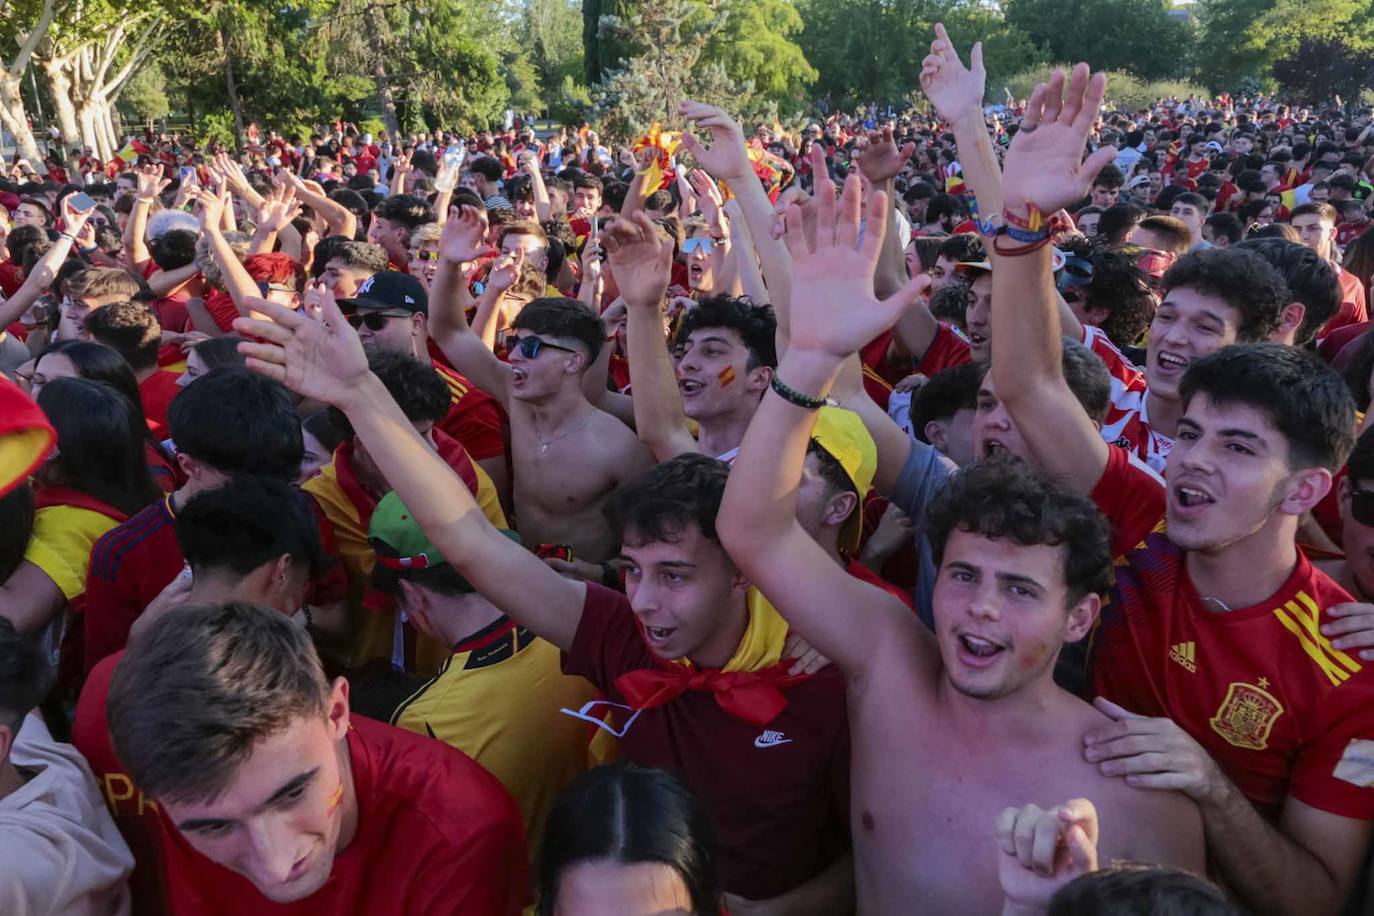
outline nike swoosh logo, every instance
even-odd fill
[[[754,740],[754,746],[757,748],[765,748],[777,746],[790,743],[794,740],[785,738],[776,740],[769,740],[765,741],[761,735]]]

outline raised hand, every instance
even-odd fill
[[[860,170],[865,178],[873,185],[878,185],[895,177],[909,161],[915,150],[915,144],[910,142],[898,148],[893,139],[893,131],[891,127],[884,127],[881,132],[870,132],[867,145],[861,150],[858,162]]]
[[[688,174],[688,180],[698,200],[703,218],[714,228],[721,230],[727,229],[722,215],[724,203],[723,196],[715,182],[708,173],[701,169],[693,169]]]
[[[833,182],[827,174],[822,153],[817,145],[813,150],[817,214],[813,239],[806,233],[800,206],[791,203],[785,214],[785,240],[793,260],[793,289],[791,306],[791,347],[796,350],[826,354],[837,359],[846,358],[893,325],[901,314],[917,300],[930,279],[921,274],[889,298],[879,301],[874,294],[873,277],[886,228],[887,193],[879,191],[872,195],[862,244],[858,242],[862,204],[859,173],[849,174],[841,198],[836,201]]]
[[[502,256],[489,270],[486,284],[486,288],[497,293],[503,293],[511,288],[519,277],[523,263],[524,249],[517,249]]]
[[[719,180],[736,181],[754,175],[747,155],[743,132],[739,124],[718,107],[685,100],[679,107],[679,114],[698,128],[709,130],[712,139],[710,147],[706,147],[689,131],[684,131],[681,137],[682,146],[710,175]]]
[[[620,294],[630,306],[659,308],[664,298],[671,273],[672,245],[661,233],[649,217],[641,211],[628,218],[618,219],[604,231],[602,241]]]
[[[455,205],[450,208],[448,218],[445,222],[437,245],[440,256],[445,262],[456,265],[476,260],[486,249],[486,239],[488,224],[486,209],[464,205]]]
[[[208,193],[204,193],[197,196],[197,207],[201,230],[203,232],[216,232],[220,230],[223,213],[227,199]]]
[[[83,211],[77,210],[72,204],[72,199],[70,194],[63,199],[61,207],[63,222],[66,232],[75,237],[74,242],[84,248],[89,248],[95,244],[94,226],[89,223],[90,216],[94,213],[94,208]]]
[[[298,394],[343,408],[369,374],[367,358],[357,334],[343,316],[333,295],[323,283],[313,282],[307,285],[302,308],[298,311],[264,299],[251,298],[246,301],[254,317],[241,317],[234,320],[235,331],[257,340],[241,342],[238,346],[248,368],[284,384]]]
[[[1084,160],[1083,153],[1089,133],[1105,95],[1106,77],[1100,73],[1090,76],[1087,64],[1079,63],[1067,79],[1062,70],[1055,69],[1048,83],[1037,85],[1027,104],[1025,115],[1006,155],[1003,171],[1003,200],[1009,209],[1024,209],[1028,203],[1045,215],[1069,206],[1086,195],[1093,177],[1115,157],[1116,149],[1102,146]]]
[[[1003,912],[1041,912],[1058,889],[1070,881],[1097,868],[1098,819],[1096,809],[1089,800],[1080,797],[1048,811],[1031,804],[1019,808],[1011,807],[1004,810],[996,822],[996,837],[999,849],[999,880],[1005,897],[1011,907]]]
[[[941,117],[947,121],[952,121],[971,111],[981,116],[986,80],[986,73],[983,63],[981,42],[975,43],[970,52],[970,67],[964,67],[943,25],[938,23],[935,27],[936,37],[930,46],[930,54],[923,60],[920,80],[923,91]]]
[[[258,212],[258,226],[260,230],[274,233],[279,232],[292,222],[301,212],[301,205],[296,199],[294,187],[277,183],[264,201],[263,207]]]
[[[163,170],[161,166],[156,165],[140,166],[136,171],[137,189],[136,194],[137,198],[149,201],[155,200],[171,184],[170,180],[163,178]]]

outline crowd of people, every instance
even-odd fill
[[[1374,110],[1300,109],[1269,98],[1161,100],[1144,111],[1119,110],[1101,73],[1057,71],[1015,107],[987,110],[980,46],[961,56],[938,26],[920,75],[929,111],[834,113],[794,133],[691,101],[662,116],[687,128],[603,141],[589,129],[375,137],[338,122],[305,139],[253,131],[244,149],[199,148],[184,137],[138,136],[108,164],[79,149],[0,180],[0,693],[0,912],[19,914],[1095,914],[1369,913],[1374,769],[1374,336],[1367,303],[1374,272]]]

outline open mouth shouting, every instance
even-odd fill
[[[960,663],[970,667],[986,667],[993,663],[1007,648],[1001,644],[986,638],[969,633],[959,633],[956,638]]]
[[[1191,510],[1198,511],[1217,502],[1216,497],[1206,488],[1193,481],[1175,481],[1171,488],[1175,508],[1184,511]]]
[[[693,378],[682,378],[677,382],[680,392],[684,398],[689,398],[694,396],[701,392],[706,386],[704,382]]]
[[[1185,357],[1166,351],[1161,351],[1155,357],[1156,366],[1162,376],[1171,378],[1181,376],[1188,367],[1190,360]]]

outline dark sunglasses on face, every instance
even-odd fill
[[[518,349],[526,359],[535,359],[543,348],[555,349],[567,352],[577,352],[572,348],[562,346],[548,342],[536,336],[528,335],[524,336],[506,336],[508,351],[512,353]]]
[[[390,319],[408,317],[408,313],[392,313],[377,311],[362,311],[348,315],[347,319],[350,325],[356,329],[364,326],[373,332],[382,330]]]
[[[419,261],[425,262],[438,259],[439,253],[433,250],[419,250],[412,256]]]
[[[1374,527],[1374,490],[1365,490],[1357,488],[1352,483],[1351,490],[1351,516],[1358,523],[1365,526]]]

